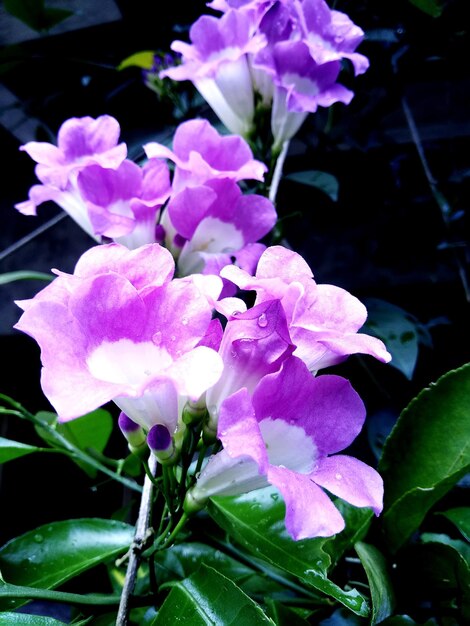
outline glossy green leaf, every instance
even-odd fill
[[[388,569],[386,560],[382,554],[375,546],[362,542],[358,542],[355,546],[356,551],[360,559],[366,573],[370,588],[372,603],[372,608],[371,625],[376,624],[382,621],[391,615],[394,609],[395,601],[393,588]]]
[[[385,507],[382,519],[384,532],[391,551],[397,550],[420,525],[429,509],[451,489],[470,469],[470,370],[470,363],[458,369],[450,372],[419,394],[402,413],[386,442],[379,466],[385,485]]]
[[[457,507],[438,514],[445,517],[456,526],[466,540],[470,542],[470,507]]]
[[[6,462],[32,453],[41,451],[42,449],[38,447],[25,444],[4,438],[0,436],[0,464],[6,463]]]
[[[436,609],[453,604],[458,612],[457,619],[458,623],[466,624],[470,623],[470,569],[468,560],[461,554],[458,544],[463,542],[457,541],[457,547],[455,541],[441,535],[430,534],[423,538],[421,544],[414,546],[408,567],[411,568],[411,577],[419,576],[421,587],[428,590]]]
[[[445,534],[441,533],[423,533],[420,538],[421,543],[440,543],[451,546],[453,548],[466,560],[468,565],[470,566],[470,545],[466,542],[459,539],[454,539]]]
[[[0,626],[61,626],[66,623],[54,618],[45,616],[14,612],[0,612]],[[90,623],[90,618],[74,622],[73,621],[73,626],[85,626]]]
[[[54,413],[46,412],[41,412],[37,416],[44,420],[50,425],[54,425],[56,431],[67,439],[71,443],[79,449],[85,452],[95,451],[100,454],[104,451],[113,430],[113,418],[109,412],[101,408],[78,418],[62,423],[57,423],[57,417]],[[75,462],[92,478],[96,477],[97,469],[80,460],[74,459]],[[43,429],[37,428],[38,434],[50,444],[54,446],[55,442]]]
[[[212,567],[235,583],[247,594],[262,594],[275,593],[280,597],[285,591],[281,585],[271,580],[244,564],[220,550],[209,545],[197,542],[177,544],[166,550],[155,553],[155,560],[157,579],[160,585],[187,578],[198,570],[201,563]]]
[[[339,184],[336,177],[329,173],[313,170],[304,171],[287,174],[284,178],[295,182],[314,187],[320,190],[330,197],[335,202],[338,200]]]
[[[424,12],[433,17],[440,17],[443,11],[442,0],[409,0],[411,3]]]
[[[66,623],[50,617],[12,612],[2,612],[0,615],[0,626],[62,626]],[[81,623],[84,624],[83,620]]]
[[[134,531],[132,526],[114,520],[96,519],[79,519],[52,523],[40,527],[8,542],[0,550],[0,570],[5,581],[17,585],[49,589],[54,588],[84,571],[125,551],[132,541]],[[1,601],[0,608],[11,608],[11,604],[6,605]]]
[[[55,277],[54,275],[39,272],[29,271],[24,270],[20,271],[11,272],[0,274],[0,285],[6,284],[20,280],[37,280],[51,282]]]
[[[202,564],[199,570],[188,578],[176,584],[166,599],[151,626],[165,626],[178,623],[194,626],[274,626],[273,622],[264,614],[260,607],[230,580],[212,568]]]
[[[337,609],[327,618],[319,622],[319,626],[363,626],[364,622],[362,619],[341,607],[342,608]]]
[[[292,540],[285,529],[284,521],[285,507],[281,497],[275,489],[269,487],[235,497],[219,497],[211,499],[208,509],[212,517],[225,531],[247,550],[277,567],[296,576],[304,583],[334,598],[351,610],[361,616],[368,616],[369,608],[367,600],[356,589],[344,590],[327,578],[327,573],[331,566],[331,558],[325,549],[325,544],[333,539],[320,538],[297,541]]]
[[[46,7],[44,0],[4,0],[4,4],[5,8],[10,14],[19,19],[34,30],[40,32],[51,28],[73,14],[73,12],[68,10],[54,7],[50,8]]]
[[[310,622],[305,619],[298,613],[294,610],[278,602],[268,598],[266,600],[267,610],[268,614],[277,626],[308,626]]]
[[[390,365],[402,372],[411,381],[418,357],[419,323],[411,315],[401,308],[389,302],[373,298],[365,300],[368,312],[368,317],[362,331],[377,337],[383,341],[392,356]]]
[[[127,57],[118,65],[117,69],[122,70],[129,67],[136,67],[149,70],[153,67],[154,63],[155,56],[155,52],[151,51],[145,50],[133,54]]]

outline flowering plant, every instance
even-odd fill
[[[7,394],[0,394],[2,415],[29,421],[41,443],[37,445],[1,438],[1,463],[46,451],[65,455],[94,481],[103,474],[126,494],[127,508],[106,516],[53,521],[7,541],[0,551],[0,623],[58,625],[60,621],[41,612],[38,599],[69,606],[68,622],[101,626],[135,624],[158,626],[185,620],[192,624],[312,624],[411,623],[396,608],[392,566],[388,561],[416,534],[429,511],[469,470],[468,448],[460,440],[436,445],[436,434],[447,418],[457,433],[464,433],[469,417],[461,409],[470,392],[470,374],[468,365],[443,377],[433,389],[425,390],[405,409],[379,451],[364,446],[368,388],[358,393],[347,368],[352,363],[405,370],[391,333],[369,318],[366,304],[341,286],[316,281],[309,263],[281,232],[279,189],[290,148],[311,113],[352,102],[353,92],[340,81],[347,66],[355,77],[367,72],[370,61],[359,50],[365,33],[342,11],[331,9],[325,0],[214,0],[189,29],[189,41],[174,40],[170,48],[180,56],[152,65],[154,86],[164,95],[166,82],[190,81],[211,109],[209,120],[201,115],[179,122],[169,142],[154,138],[139,145],[141,158],[131,158],[117,119],[110,115],[72,117],[62,123],[54,142],[28,141],[20,148],[36,162],[37,183],[15,209],[33,217],[42,203],[54,202],[90,236],[90,244],[69,272],[55,267],[49,283],[32,297],[15,301],[21,311],[15,329],[35,339],[41,351],[41,388],[52,410],[34,413]],[[98,594],[57,588],[100,564],[111,588]],[[469,511],[446,513],[465,534]],[[117,432],[120,457],[111,456],[106,449]],[[456,540],[420,539],[457,550]],[[457,591],[468,572],[468,563],[459,565]],[[469,616],[466,595],[458,615]]]

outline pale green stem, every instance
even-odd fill
[[[276,160],[273,174],[271,182],[269,189],[269,199],[274,205],[275,203],[277,194],[282,175],[284,163],[288,152],[289,146],[289,141],[285,141],[282,146],[281,150]]]

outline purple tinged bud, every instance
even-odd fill
[[[147,441],[149,446],[152,451],[156,452],[160,452],[166,450],[171,444],[171,436],[167,427],[161,424],[159,424],[152,427],[149,432],[147,437]]]
[[[145,443],[146,439],[145,433],[143,428],[138,424],[132,420],[123,412],[121,412],[118,419],[118,424],[121,431],[127,440],[131,449],[135,449],[141,447]]]
[[[155,225],[155,242],[161,244],[165,241],[166,232],[164,227],[160,224]]]
[[[183,247],[187,240],[179,234],[176,234],[173,241],[173,245],[177,248],[181,249]]]
[[[170,432],[166,426],[161,424],[157,424],[151,428],[147,436],[147,443],[150,449],[161,464],[174,462],[177,457],[173,440]]]

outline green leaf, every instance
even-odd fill
[[[385,482],[385,505],[382,519],[384,532],[391,550],[396,551],[420,525],[430,508],[446,494],[470,469],[470,370],[470,363],[443,376],[438,381],[422,391],[403,411],[385,444],[379,468]]]
[[[20,271],[11,272],[0,274],[0,285],[1,285],[20,280],[37,280],[51,282],[55,277],[49,274],[39,272],[29,271],[24,270]]]
[[[417,360],[420,325],[409,313],[395,305],[379,299],[371,298],[365,301],[368,312],[368,318],[361,332],[365,332],[381,339],[385,344],[392,357],[390,365],[402,372],[411,381]]]
[[[284,605],[277,601],[271,600],[273,599],[267,597],[266,602],[268,614],[277,626],[308,626],[310,623],[294,610]]]
[[[410,555],[410,560],[407,565],[413,578],[419,577],[420,587],[427,590],[437,612],[452,605],[458,610],[457,623],[470,624],[470,569],[468,561],[460,552],[459,548],[455,546],[455,540],[451,540],[444,535],[429,534],[422,539],[422,543],[415,546]]]
[[[144,50],[133,54],[125,58],[117,67],[118,70],[122,70],[129,67],[137,67],[149,70],[153,67],[155,58],[155,51]]]
[[[198,572],[186,579],[176,584],[166,599],[151,626],[164,626],[177,623],[186,623],[192,626],[264,626],[275,624],[263,612],[259,606],[245,594],[230,580],[212,568],[202,564]]]
[[[51,28],[73,14],[73,12],[65,9],[57,8],[46,8],[44,0],[4,0],[4,7],[9,13],[20,20],[34,30],[40,32]]]
[[[336,202],[338,200],[339,184],[337,178],[332,174],[320,171],[312,170],[297,172],[286,175],[284,178],[301,184],[314,187],[320,190],[330,197],[332,201]]]
[[[466,561],[470,567],[470,546],[465,542],[459,539],[455,539],[451,538],[447,535],[442,533],[423,533],[420,538],[422,543],[441,543],[453,547]]]
[[[437,513],[438,515],[442,515],[455,525],[467,541],[470,541],[470,507],[457,507],[444,512]]]
[[[382,621],[391,615],[393,611],[395,602],[394,593],[386,561],[382,554],[375,546],[362,542],[358,542],[355,546],[356,551],[361,561],[366,573],[369,583],[372,601],[372,610],[371,625],[376,624]]]
[[[23,614],[14,612],[4,612],[0,614],[0,626],[62,626],[66,623],[50,617],[27,614]]]
[[[335,539],[320,538],[297,541],[292,540],[284,527],[285,505],[277,491],[270,487],[241,495],[242,496],[212,498],[208,507],[209,513],[220,526],[241,545],[256,556],[297,577],[304,583],[334,598],[354,612],[365,617],[369,615],[369,607],[366,599],[355,588],[346,592],[326,577],[331,564],[331,559],[324,546]]]
[[[16,585],[51,589],[87,570],[125,551],[133,540],[133,527],[123,523],[112,520],[86,518],[51,523],[40,527],[8,542],[0,550],[0,570],[5,581]],[[12,604],[5,604],[2,600],[0,608],[10,609]]]
[[[410,2],[422,11],[433,17],[438,17],[442,14],[443,8],[441,0],[409,0]]]
[[[6,463],[8,461],[36,452],[43,451],[44,449],[0,437],[0,464]]]
[[[57,417],[54,413],[44,412],[37,413],[37,417],[54,426],[56,431],[67,439],[71,443],[79,449],[87,453],[91,450],[101,454],[105,448],[113,429],[113,418],[109,412],[101,408],[78,418],[62,423],[57,422]],[[91,478],[95,478],[97,474],[97,469],[78,459],[74,459],[78,466],[86,472]],[[39,427],[37,431],[40,436],[52,446],[57,447],[54,439],[49,436],[47,432]]]
[[[266,576],[257,572],[252,568],[238,561],[220,550],[209,545],[197,542],[177,544],[168,549],[156,553],[155,558],[156,572],[159,586],[189,577],[199,569],[201,563],[212,567],[235,583],[248,595],[266,595],[275,593],[279,599],[285,594],[289,594],[288,590]]]
[[[348,612],[342,607],[335,610],[332,615],[319,623],[319,626],[363,626],[364,623],[362,619],[355,615]]]
[[[65,622],[49,617],[38,615],[26,614],[14,612],[0,612],[0,626],[63,626]],[[73,626],[85,626],[90,623],[90,619],[88,618],[77,622],[73,622]]]

